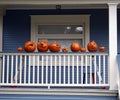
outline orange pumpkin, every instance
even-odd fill
[[[63,47],[62,50],[62,52],[68,52],[68,48],[67,47]]]
[[[48,50],[48,42],[45,40],[40,40],[37,45],[37,48],[39,52],[47,52]]]
[[[99,47],[99,51],[101,52],[105,52],[106,49],[105,46],[104,47],[103,45]]]
[[[51,43],[49,45],[49,50],[52,52],[59,52],[61,47],[61,45],[59,43],[55,42]]]
[[[18,47],[17,50],[18,52],[22,52],[23,50],[23,48],[22,47]]]
[[[81,48],[80,44],[77,42],[73,42],[70,47],[72,52],[79,52]]]
[[[87,48],[89,52],[96,52],[98,50],[98,46],[96,42],[92,41],[87,44]]]
[[[86,48],[81,48],[80,52],[81,51],[82,52],[86,52]]]
[[[27,52],[34,52],[36,48],[36,46],[35,42],[31,41],[26,41],[28,42],[25,42],[24,46],[24,50]]]

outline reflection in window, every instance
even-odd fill
[[[38,25],[38,34],[82,34],[83,32],[83,26],[81,25]]]

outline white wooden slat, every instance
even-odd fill
[[[13,83],[13,61],[14,63],[13,55],[11,55],[11,83]]]
[[[15,72],[14,79],[14,83],[16,83],[17,85],[19,71],[18,60],[18,55],[16,55],[15,64]]]
[[[59,84],[61,84],[61,56],[59,54]]]
[[[77,85],[79,82],[79,61],[78,63],[79,56],[77,54],[77,72],[76,76],[77,80]]]
[[[67,55],[68,59],[68,66],[67,64],[68,70],[68,84],[70,84],[70,55]]]
[[[35,56],[36,55],[32,56],[33,60],[33,65],[32,63],[33,70],[33,74],[32,72],[33,78],[32,83],[35,84]]]
[[[5,62],[6,64],[5,59],[5,55],[3,55],[3,60],[2,64],[3,62],[2,71],[2,83],[4,83],[4,82],[5,77],[4,79],[5,74],[4,76],[5,72]]]
[[[74,63],[74,56],[72,56],[72,84],[74,84],[74,66],[75,68]]]
[[[64,60],[63,58],[64,66],[64,74],[63,75],[64,79],[63,83],[64,82],[65,85],[66,81],[66,63],[65,65],[66,61],[65,63],[66,57],[64,54]]]
[[[90,84],[92,84],[92,56],[90,54],[90,61],[89,59],[90,65]]]
[[[105,56],[103,56],[103,84],[105,84],[106,83],[105,78],[106,69],[105,66]]]
[[[24,66],[24,83],[26,83],[26,72],[27,74],[26,69],[27,65],[26,64],[26,59],[27,61],[26,54],[23,58]]]
[[[52,74],[53,62],[52,58],[53,58],[51,54],[50,59],[50,83],[51,85],[53,81],[52,80]]]
[[[43,85],[44,79],[44,56],[42,56],[42,73],[41,82]]]
[[[54,58],[55,56],[55,67],[54,65],[55,69],[55,74],[54,72],[55,78],[55,83],[56,85],[57,77],[57,65],[56,67],[57,63],[56,65],[57,61],[57,58],[55,54]]]
[[[7,63],[6,61],[7,65],[7,72],[6,73],[7,77],[6,78],[8,84],[9,82],[9,62],[10,58],[9,60],[9,55],[7,55]]]
[[[94,59],[94,77],[95,83],[93,84],[96,84],[96,73],[97,71],[96,66],[97,68],[96,63],[96,54],[93,59]]]
[[[22,66],[23,68],[22,63],[22,55],[20,55],[20,72],[19,79],[20,83],[19,81],[20,85],[22,82]]]
[[[48,56],[46,56],[46,84],[48,84]]]
[[[98,58],[99,56],[99,63],[97,71],[98,71],[99,77],[99,83],[100,85],[102,81],[101,72],[101,56],[99,54]]]
[[[39,62],[40,56],[38,54],[37,59],[37,84],[39,84],[39,78],[40,74],[39,76],[40,69],[39,68],[39,64],[40,60]]]
[[[31,71],[31,67],[30,69],[31,65],[30,66],[31,62],[30,64],[31,60],[31,55],[27,56],[29,57],[28,64],[28,84],[30,84],[31,76],[30,78]]]
[[[81,56],[81,62],[80,60],[81,64],[80,62],[81,68],[81,84],[83,84],[83,73],[84,75],[83,70],[83,60],[84,62],[83,57],[85,56]]]
[[[87,70],[88,66],[87,62],[88,64],[87,58],[87,54],[85,57],[85,84],[89,83],[88,82],[88,71]]]

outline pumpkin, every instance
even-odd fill
[[[77,42],[72,42],[70,47],[72,52],[79,52],[81,48],[80,44]]]
[[[62,50],[62,52],[68,52],[68,48],[67,47],[63,47]]]
[[[18,47],[17,50],[18,52],[22,52],[23,50],[23,48],[22,47]]]
[[[105,45],[104,47],[103,45],[99,47],[99,51],[102,52],[104,52],[106,50]]]
[[[35,42],[31,41],[26,41],[28,42],[25,42],[24,46],[24,50],[27,52],[34,52],[36,48],[36,46]]]
[[[87,44],[87,48],[89,52],[96,52],[98,50],[98,46],[96,42],[92,41]]]
[[[81,51],[82,52],[86,52],[86,48],[81,48],[80,52]]]
[[[61,47],[61,45],[59,43],[55,42],[51,43],[49,45],[49,50],[52,52],[59,52]]]
[[[37,44],[37,48],[39,52],[47,52],[48,50],[48,42],[45,40],[39,40],[39,42]]]

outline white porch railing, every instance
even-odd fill
[[[20,86],[49,86],[47,87],[54,86],[66,86],[64,87],[73,86],[71,87],[78,86],[83,86],[87,87],[98,86],[109,86],[108,67],[108,53],[0,53],[1,59],[1,63],[0,67],[1,71],[0,82],[0,86],[13,86],[11,85]]]

